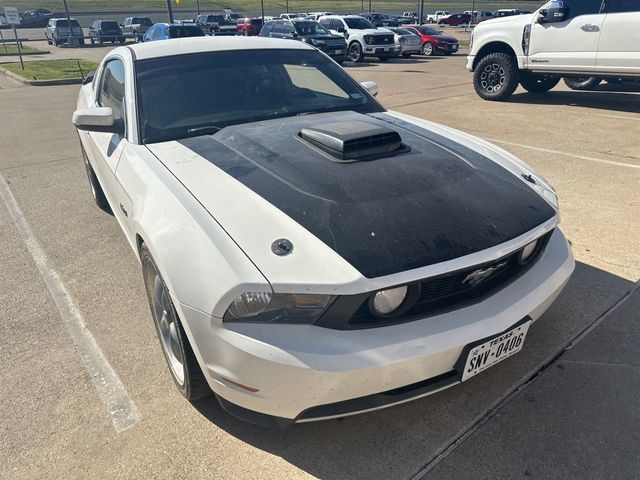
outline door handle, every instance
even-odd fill
[[[128,213],[124,206],[121,204],[119,205],[122,212],[125,216],[126,217],[128,217]]]
[[[581,30],[585,31],[586,32],[599,32],[600,30],[599,26],[592,24],[586,24],[582,26],[581,25]]]

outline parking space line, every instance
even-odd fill
[[[566,156],[573,158],[606,164],[635,169],[640,169],[640,165],[614,161],[598,158],[575,154],[567,152],[528,145],[505,141],[505,140],[498,139],[484,138],[488,141],[495,143],[528,149],[545,153],[549,153]]]
[[[49,259],[31,230],[4,176],[0,173],[0,196],[4,202],[24,244],[31,255],[38,270],[57,307],[71,337],[82,359],[101,400],[110,416],[113,425],[116,431],[120,432],[134,425],[140,418],[137,408],[120,379],[110,364],[91,333],[87,328],[82,316],[60,276],[51,265]]]

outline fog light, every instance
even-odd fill
[[[528,244],[524,247],[520,253],[519,259],[522,264],[526,263],[531,260],[533,256],[537,249],[539,243],[539,239]]]
[[[374,312],[379,315],[389,315],[400,307],[406,299],[408,290],[408,286],[403,286],[399,287],[377,292],[374,296],[372,304]]]

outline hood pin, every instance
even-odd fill
[[[279,256],[284,256],[290,254],[293,250],[293,244],[287,239],[282,238],[275,241],[271,244],[271,249],[273,253]]]

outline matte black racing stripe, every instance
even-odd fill
[[[367,121],[389,126],[384,113],[379,117],[348,112],[339,112],[273,120],[224,128],[214,135],[181,140],[183,144],[248,187],[289,216],[333,249],[366,277],[372,278],[442,262],[498,245],[527,232],[553,217],[556,212],[524,182],[485,156],[438,135],[404,123],[394,125],[409,148],[404,154],[346,164],[333,162],[330,157],[302,141],[296,136],[302,128],[332,122]]]

